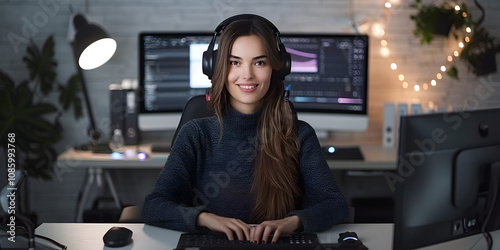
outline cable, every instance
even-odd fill
[[[35,234],[35,237],[40,238],[44,240],[48,241],[53,244],[62,249],[65,250],[67,249],[67,246],[61,243],[57,242],[57,241],[45,236]]]
[[[493,193],[491,197],[491,203],[489,209],[488,209],[486,217],[481,229],[482,233],[484,236],[487,242],[488,249],[491,250],[493,244],[493,240],[489,231],[487,231],[487,226],[491,217],[493,213],[498,195],[499,187],[498,179],[494,177],[497,175],[493,173],[492,174],[491,172],[490,187],[490,192],[494,192]],[[496,168],[493,168],[493,166],[491,167],[492,171]],[[498,166],[497,169],[498,171]]]
[[[479,3],[477,0],[474,0],[474,2],[479,10],[481,11],[481,16],[479,20],[478,20],[476,25],[479,26],[483,21],[485,17],[485,13],[484,9]]]

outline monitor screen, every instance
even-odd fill
[[[487,231],[500,229],[500,200],[493,198],[498,195],[500,179],[500,108],[439,114],[407,116],[401,118],[398,152],[397,171],[395,175],[385,175],[395,192],[394,249],[414,249],[471,235],[481,233],[483,228]]]
[[[368,35],[313,34],[282,34],[281,39],[292,58],[291,74],[285,78],[285,85],[291,84],[290,100],[294,103],[300,119],[309,123],[318,131],[341,130],[356,131],[365,130],[368,124],[367,105]],[[158,130],[175,129],[180,118],[180,113],[188,99],[196,95],[204,94],[211,85],[210,79],[202,73],[201,61],[203,52],[207,47],[214,33],[146,33],[139,34],[139,81],[140,105],[139,126],[141,130]]]
[[[367,113],[368,61],[368,36],[364,35],[344,34],[282,34],[281,39],[292,59],[291,72],[285,79],[285,85],[291,84],[290,100],[294,103],[297,110],[299,119],[307,121],[318,131],[361,131],[366,130],[368,122]]]

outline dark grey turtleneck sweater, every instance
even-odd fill
[[[221,139],[219,121],[215,116],[193,120],[185,124],[180,131],[166,163],[159,175],[152,191],[145,199],[142,212],[143,221],[147,224],[182,231],[197,231],[196,220],[200,211],[206,211],[225,217],[239,218],[246,223],[254,206],[254,199],[250,192],[255,164],[256,148],[256,128],[261,112],[245,115],[230,108],[223,118],[223,133]],[[322,154],[319,142],[312,127],[303,121],[298,121],[298,136],[301,145],[300,164],[302,177],[303,197],[302,208],[288,214],[299,216],[305,233],[325,230],[343,221],[348,216],[348,206],[344,197],[340,192]]]

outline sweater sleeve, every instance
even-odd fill
[[[158,176],[155,184],[150,194],[146,196],[142,210],[142,217],[145,223],[156,226],[181,231],[196,231],[196,220],[199,213],[204,209],[203,202],[198,199],[193,183],[197,164],[202,147],[201,139],[203,136],[202,131],[196,123],[188,122],[181,128],[164,167]]]
[[[303,121],[299,121],[299,138],[301,141],[300,164],[303,184],[303,201],[301,209],[290,212],[288,216],[296,215],[300,218],[304,232],[314,232],[327,230],[345,220],[348,215],[348,205],[344,196],[340,191],[335,181],[328,165],[322,154],[320,145],[316,135],[312,127]]]

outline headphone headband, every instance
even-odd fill
[[[217,50],[214,50],[215,45],[216,41],[216,37],[224,30],[227,25],[236,20],[247,20],[260,19],[267,23],[271,28],[276,38],[276,43],[277,49],[281,55],[282,59],[282,69],[275,71],[273,71],[273,75],[277,75],[282,80],[290,73],[291,69],[291,55],[287,53],[285,47],[282,43],[279,36],[281,34],[274,24],[267,19],[261,16],[253,14],[240,14],[228,18],[223,21],[216,27],[214,31],[214,35],[207,49],[203,54],[203,59],[202,65],[203,73],[208,76],[209,79],[212,79],[213,71],[215,67],[217,55]]]
[[[275,35],[279,35],[280,33],[276,26],[270,21],[267,19],[261,16],[253,14],[240,14],[228,18],[223,21],[215,28],[214,33],[219,34],[227,25],[236,20],[245,20],[260,19],[265,21],[272,28],[273,32]]]

